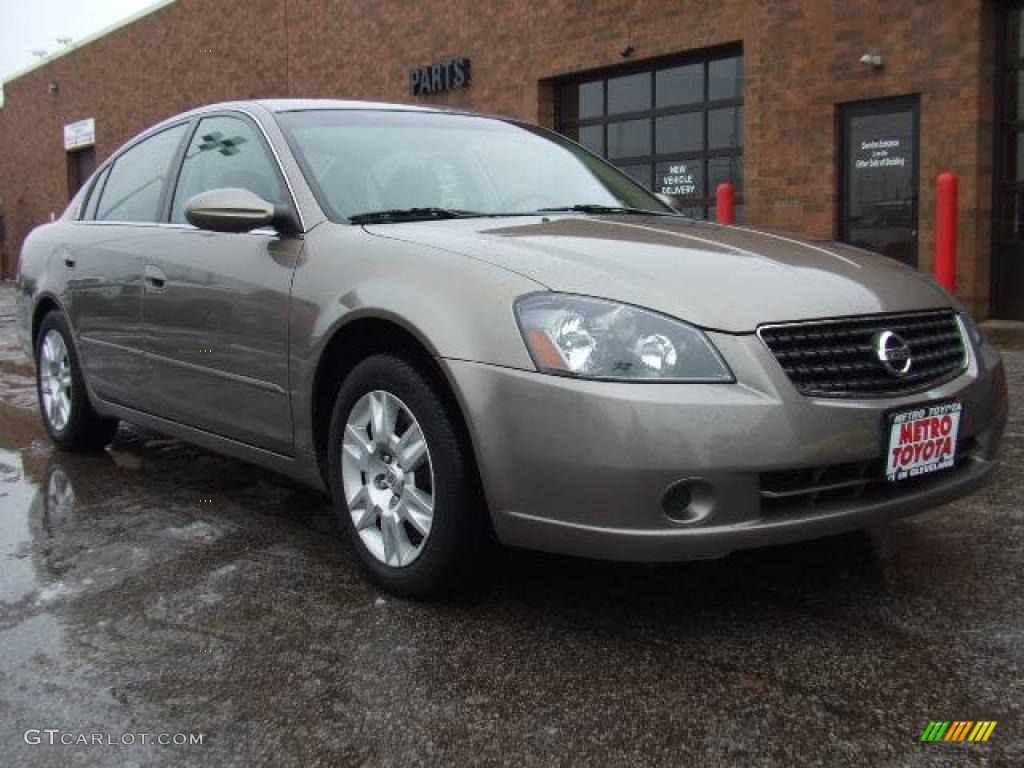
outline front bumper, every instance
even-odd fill
[[[497,538],[510,545],[604,559],[651,561],[719,557],[739,549],[832,535],[936,507],[974,491],[996,467],[996,455],[1007,413],[1005,380],[998,352],[987,344],[972,354],[968,369],[959,378],[925,393],[899,398],[864,400],[811,398],[800,395],[756,335],[709,334],[738,378],[735,385],[588,382],[463,361],[442,360],[466,415]],[[765,473],[858,464],[874,468],[881,463],[883,414],[890,409],[950,398],[963,402],[960,436],[965,458],[956,468],[904,486],[870,485],[865,490],[800,497],[792,507],[761,495]],[[668,490],[686,480],[694,494],[686,523],[669,518],[662,503]]]

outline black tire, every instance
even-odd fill
[[[118,427],[118,420],[98,416],[90,403],[77,353],[66,317],[60,310],[52,310],[44,318],[41,323],[36,344],[36,373],[37,395],[43,424],[54,443],[63,450],[71,452],[101,451],[112,439]],[[59,429],[55,428],[45,412],[42,388],[42,346],[51,330],[59,333],[66,347],[71,376],[70,399],[70,414],[65,425]]]
[[[422,598],[449,591],[461,575],[473,568],[481,551],[488,545],[485,510],[470,447],[460,435],[460,422],[453,400],[430,372],[410,361],[393,355],[375,355],[357,364],[340,388],[331,417],[328,448],[329,478],[334,506],[343,535],[371,579],[391,592],[405,597]],[[341,459],[343,436],[350,413],[364,395],[380,389],[395,396],[412,412],[424,435],[433,469],[434,510],[430,532],[418,557],[407,565],[400,567],[385,564],[371,553],[358,534],[346,501],[341,474]]]

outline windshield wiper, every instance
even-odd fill
[[[596,204],[577,204],[573,205],[540,208],[537,212],[576,212],[598,214],[620,214],[666,216],[674,216],[678,214],[666,211],[663,212],[625,206],[611,206]]]
[[[598,214],[620,214],[666,216],[672,216],[676,214],[622,206],[608,206],[596,204],[579,204],[569,206],[547,207],[527,212],[486,212],[436,207],[416,207],[404,209],[390,209],[353,214],[347,218],[351,224],[368,224],[464,218],[496,218],[518,216],[530,216],[551,212],[576,212]]]
[[[489,215],[479,212],[438,207],[415,207],[406,209],[391,209],[355,214],[348,217],[349,223],[358,224],[386,223],[396,221],[436,220],[460,218],[480,217]]]

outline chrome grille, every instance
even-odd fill
[[[958,317],[950,310],[897,314],[876,315],[845,319],[815,321],[763,326],[758,329],[758,334],[801,394],[825,397],[876,397],[909,394],[927,389],[950,380],[966,367],[965,345]],[[890,372],[879,359],[873,346],[876,335],[885,331],[897,334],[909,348],[913,362],[909,373],[900,375]]]

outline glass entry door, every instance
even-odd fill
[[[840,198],[841,202],[840,236],[843,241],[897,259],[913,266],[917,266],[918,220],[918,110],[917,97],[853,103],[841,106]]]
[[[999,318],[1024,320],[1024,12],[1020,1],[1002,5],[999,82],[998,95],[998,116],[996,150],[994,223],[994,246],[992,278],[993,312]]]
[[[67,153],[68,181],[68,200],[70,201],[96,168],[96,159],[94,147],[90,146]]]

